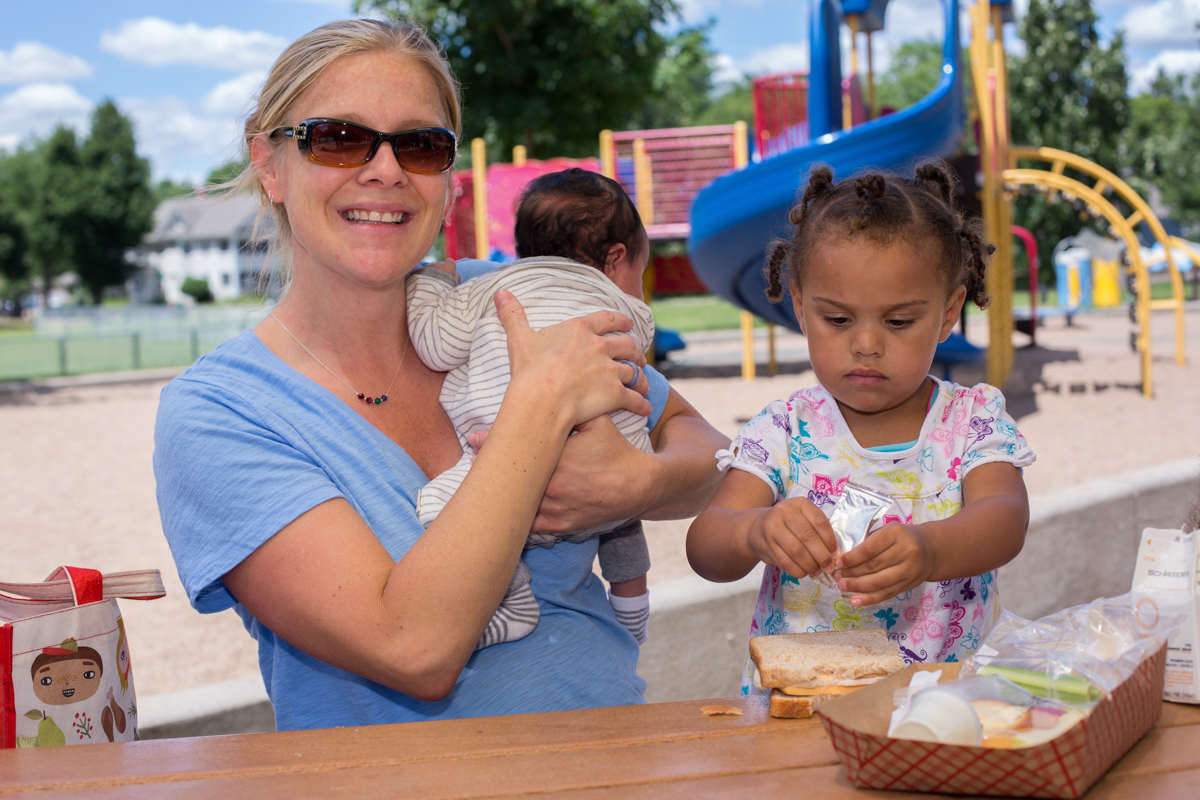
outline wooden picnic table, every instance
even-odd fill
[[[0,751],[0,794],[51,799],[62,794],[100,798],[251,798],[352,797],[475,798],[537,794],[583,798],[737,798],[810,797],[823,799],[934,797],[925,795],[855,790],[850,786],[818,720],[777,720],[769,717],[762,699],[739,697],[478,719],[69,747]],[[1200,708],[1166,703],[1159,723],[1087,794],[1087,798],[1200,798]],[[699,709],[710,702],[742,707],[744,716],[705,717]]]

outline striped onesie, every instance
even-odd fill
[[[643,351],[650,348],[654,334],[653,314],[646,304],[624,293],[598,269],[558,257],[534,257],[522,259],[459,285],[447,272],[426,266],[410,271],[406,283],[408,325],[411,342],[421,360],[432,369],[448,372],[439,398],[460,439],[464,454],[455,466],[432,479],[417,495],[417,514],[427,528],[461,485],[475,457],[466,436],[493,425],[511,377],[506,335],[492,302],[496,290],[507,289],[520,300],[532,329],[536,330],[600,310],[617,310],[635,321],[631,331],[608,335],[630,335]],[[650,566],[640,522],[629,519],[566,534],[530,533],[525,547],[552,546],[559,541],[579,542],[601,534],[598,556],[604,577],[613,583],[643,576]],[[529,587],[530,572],[520,561],[509,589],[476,649],[526,636],[537,623],[539,608]],[[639,450],[652,452],[646,417],[621,409],[610,414],[618,430]]]

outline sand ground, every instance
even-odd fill
[[[257,673],[256,648],[233,612],[200,616],[188,606],[160,527],[152,470],[153,428],[161,382],[0,394],[0,578],[36,582],[62,563],[113,571],[152,567],[161,568],[169,595],[153,602],[123,601],[140,692],[148,695]],[[1049,491],[1103,475],[1200,454],[1200,367],[1182,368],[1174,364],[1170,321],[1165,315],[1155,315],[1155,400],[1141,398],[1137,362],[1128,347],[1129,322],[1119,315],[1078,318],[1073,329],[1054,319],[1039,335],[1040,349],[1020,354],[1033,390],[1011,398],[1020,427],[1040,459],[1025,474],[1030,493]],[[722,431],[730,435],[769,402],[816,381],[812,372],[754,380],[693,378],[675,381],[673,385]],[[650,578],[653,583],[690,574],[682,548],[689,520],[647,524],[653,564]],[[1200,363],[1200,310],[1188,313],[1188,345],[1194,363]],[[971,338],[980,342],[982,330],[972,325]]]

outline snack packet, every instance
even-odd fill
[[[848,481],[830,517],[830,521],[838,546],[834,557],[848,552],[861,544],[883,516],[894,504],[892,498],[863,486]],[[817,576],[828,588],[836,588],[833,577],[826,573],[822,573]]]
[[[1157,632],[1173,616],[1178,618],[1178,628],[1169,634],[1163,700],[1195,704],[1200,703],[1200,665],[1197,650],[1200,643],[1200,577],[1197,573],[1198,542],[1196,532],[1147,528],[1142,533],[1131,591],[1138,622],[1146,629]]]

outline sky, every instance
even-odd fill
[[[150,159],[155,178],[199,182],[213,168],[238,154],[238,129],[270,63],[289,42],[320,24],[350,15],[350,0],[211,0],[183,3],[158,0],[61,0],[51,6],[19,0],[0,0],[0,138],[0,148],[10,150],[63,124],[85,131],[94,105],[109,97],[134,120],[140,152]],[[807,69],[808,13],[807,0],[680,0],[683,17],[673,26],[715,20],[709,37],[717,53],[718,77],[724,82],[748,75]],[[1133,90],[1144,88],[1160,67],[1174,74],[1200,72],[1200,0],[1160,0],[1140,3],[1127,0],[1094,0],[1104,38],[1124,30]],[[941,6],[937,0],[893,0],[887,11],[887,31],[876,36],[876,70],[885,70],[891,50],[903,41],[942,36]],[[1019,14],[1028,0],[1015,0]]]

